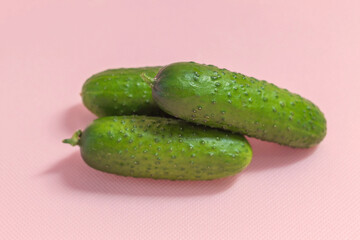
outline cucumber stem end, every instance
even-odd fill
[[[140,75],[144,82],[145,82],[152,88],[154,84],[155,78],[153,78],[149,77],[146,73],[143,73]]]
[[[72,137],[68,139],[65,139],[61,142],[69,144],[73,146],[79,145],[80,139],[82,132],[83,131],[79,130],[75,132]]]

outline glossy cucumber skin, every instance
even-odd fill
[[[83,85],[81,94],[84,105],[92,112],[99,117],[104,116],[130,115],[134,114],[141,115],[163,116],[164,114],[157,106],[154,102],[151,95],[151,87],[143,81],[140,75],[144,73],[150,77],[155,77],[155,76],[161,67],[155,67],[129,68],[112,69],[101,72],[90,77]]]
[[[192,62],[182,62],[168,65],[159,71],[155,79],[152,94],[155,101],[161,109],[169,114],[188,121],[216,128],[221,128],[260,139],[298,148],[307,148],[317,144],[326,136],[326,121],[324,115],[316,105],[304,98],[285,89],[281,89],[273,84],[224,69],[220,69],[211,65],[205,65]]]
[[[145,178],[179,180],[208,180],[230,176],[239,172],[251,162],[252,150],[247,141],[243,136],[201,126],[195,126],[184,121],[170,118],[142,116],[117,116],[99,118],[86,128],[82,134],[79,142],[82,157],[88,165],[98,170],[119,175]]]

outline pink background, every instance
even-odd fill
[[[0,106],[1,112],[0,137],[0,239],[360,239],[360,161],[359,157],[360,81],[360,2],[356,0],[323,0],[289,1],[285,0],[197,1],[110,1],[90,0],[86,1],[18,0],[2,2],[0,9]],[[297,150],[251,139],[255,156],[249,168],[235,177],[211,182],[175,182],[125,178],[98,172],[86,166],[77,149],[61,143],[62,139],[68,137],[79,128],[83,128],[95,118],[81,105],[80,90],[84,80],[94,73],[110,68],[161,65],[173,62],[190,60],[217,65],[275,83],[312,100],[322,109],[328,119],[328,135],[318,147],[308,150]]]

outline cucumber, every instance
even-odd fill
[[[187,121],[216,128],[220,128],[243,134],[263,140],[299,148],[308,148],[317,144],[326,136],[326,121],[324,115],[317,106],[307,99],[265,81],[260,81],[252,77],[218,68],[212,65],[205,65],[192,62],[182,62],[169,65],[160,70],[154,80],[149,76],[143,75],[144,80],[153,84],[152,96],[160,108],[169,114]]]
[[[179,180],[209,180],[231,176],[241,171],[251,162],[252,150],[248,142],[243,136],[201,126],[195,126],[184,121],[170,118],[143,116],[116,116],[114,117],[104,117],[96,120],[82,132],[78,130],[71,139],[66,139],[62,142],[80,146],[82,158],[91,167],[98,170],[118,175],[145,178]]]
[[[155,104],[152,99],[151,92],[151,88],[141,79],[140,74],[144,73],[152,77],[155,76],[161,67],[144,67],[142,68],[123,68],[107,70],[94,75],[88,79],[87,79],[82,88],[82,92],[81,94],[84,105],[92,112],[99,117],[104,116],[129,115],[137,114],[138,115],[144,115],[163,116],[164,114]]]

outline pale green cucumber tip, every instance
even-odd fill
[[[68,139],[65,139],[61,142],[69,144],[73,146],[79,145],[80,139],[82,132],[83,131],[79,130],[75,132],[72,137]]]
[[[141,73],[140,77],[142,78],[145,83],[146,83],[151,87],[153,87],[154,81],[155,83],[155,78],[153,78],[149,77],[146,73]]]

